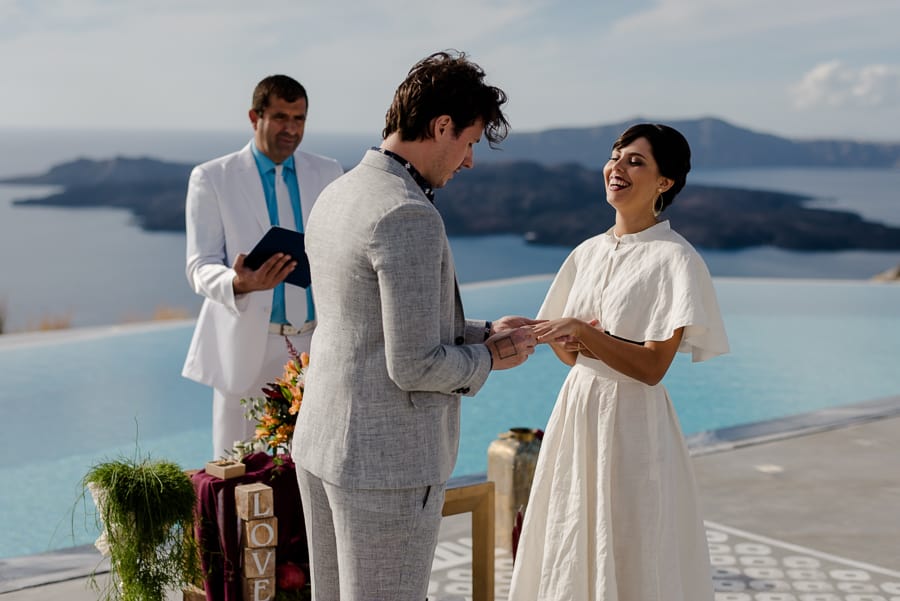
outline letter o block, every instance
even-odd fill
[[[278,538],[277,517],[266,518],[268,519],[243,521],[243,537],[242,546],[249,548],[256,548],[273,547],[277,545]]]

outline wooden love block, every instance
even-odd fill
[[[254,549],[277,546],[278,538],[277,517],[266,518],[266,519],[246,521],[242,522],[242,546]]]
[[[235,487],[235,496],[236,510],[238,517],[244,520],[256,520],[270,517],[274,515],[273,492],[270,486],[260,483],[253,483],[251,484],[239,485]]]
[[[272,547],[256,548],[247,547],[243,549],[243,576],[247,579],[253,579],[274,577],[276,569],[276,549],[273,545]]]
[[[263,578],[242,578],[243,592],[243,601],[270,601],[274,598],[276,590],[275,585],[275,576]]]

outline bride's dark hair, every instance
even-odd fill
[[[658,210],[663,210],[671,204],[675,197],[685,185],[687,175],[691,168],[690,160],[691,156],[690,146],[684,136],[674,128],[660,124],[641,123],[629,127],[613,144],[613,151],[627,146],[639,138],[645,138],[650,145],[654,159],[658,166],[661,175],[667,178],[672,179],[674,183],[671,188],[662,194],[662,203]]]

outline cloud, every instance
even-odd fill
[[[819,0],[730,0],[726,3],[719,0],[655,0],[642,10],[616,20],[612,31],[625,39],[639,35],[655,40],[688,44],[699,42],[707,43],[713,41],[733,43],[742,39],[752,39],[757,36],[791,32],[794,36],[798,32],[837,28],[844,37],[862,43],[871,29],[886,21],[893,24],[900,13],[900,4],[886,3],[882,0],[856,0],[852,2],[823,2]]]
[[[900,65],[896,26],[900,19],[900,2],[855,0],[851,3],[814,0],[574,0],[458,0],[450,13],[444,5],[398,0],[389,6],[364,0],[277,2],[265,10],[243,0],[158,0],[148,3],[107,0],[0,0],[0,64],[4,85],[15,92],[0,97],[0,126],[31,127],[245,130],[251,89],[262,76],[279,71],[297,77],[311,93],[311,131],[378,133],[394,89],[412,63],[432,51],[453,47],[468,52],[488,73],[488,80],[509,93],[508,114],[517,131],[601,123],[641,114],[678,117],[712,114],[765,128],[801,129],[813,127],[811,120],[796,120],[786,89],[811,67],[837,56],[850,65]],[[875,69],[851,79],[857,95],[842,113],[830,108],[825,125],[862,131],[861,120],[877,121],[874,131],[899,128],[900,120],[886,121],[883,111],[859,111],[857,105],[896,102],[896,86],[887,85],[891,78]],[[817,85],[798,83],[797,98],[811,106],[824,102],[827,77]]]
[[[837,60],[818,64],[803,76],[800,81],[790,87],[789,92],[794,106],[799,109],[828,108],[879,108],[900,106],[900,65],[877,64],[854,67]]]

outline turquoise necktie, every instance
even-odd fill
[[[271,224],[277,226],[283,222],[290,223],[289,215],[293,212],[288,188],[284,179],[286,173],[281,165],[276,165],[270,173],[274,180],[274,198],[267,198],[267,205]],[[285,284],[280,282],[273,290],[273,302],[271,316],[271,323],[289,323],[286,315]]]
[[[293,169],[286,168],[282,165],[275,165],[266,172],[266,177],[270,178],[266,200],[271,225],[279,225],[283,222],[289,222],[292,214],[296,231],[304,232],[298,183],[295,178],[289,180],[289,173],[293,173]],[[271,318],[272,323],[290,323],[286,314],[285,291],[284,282],[273,289],[273,304]],[[315,309],[310,285],[306,289],[307,314],[306,322],[315,320]]]

